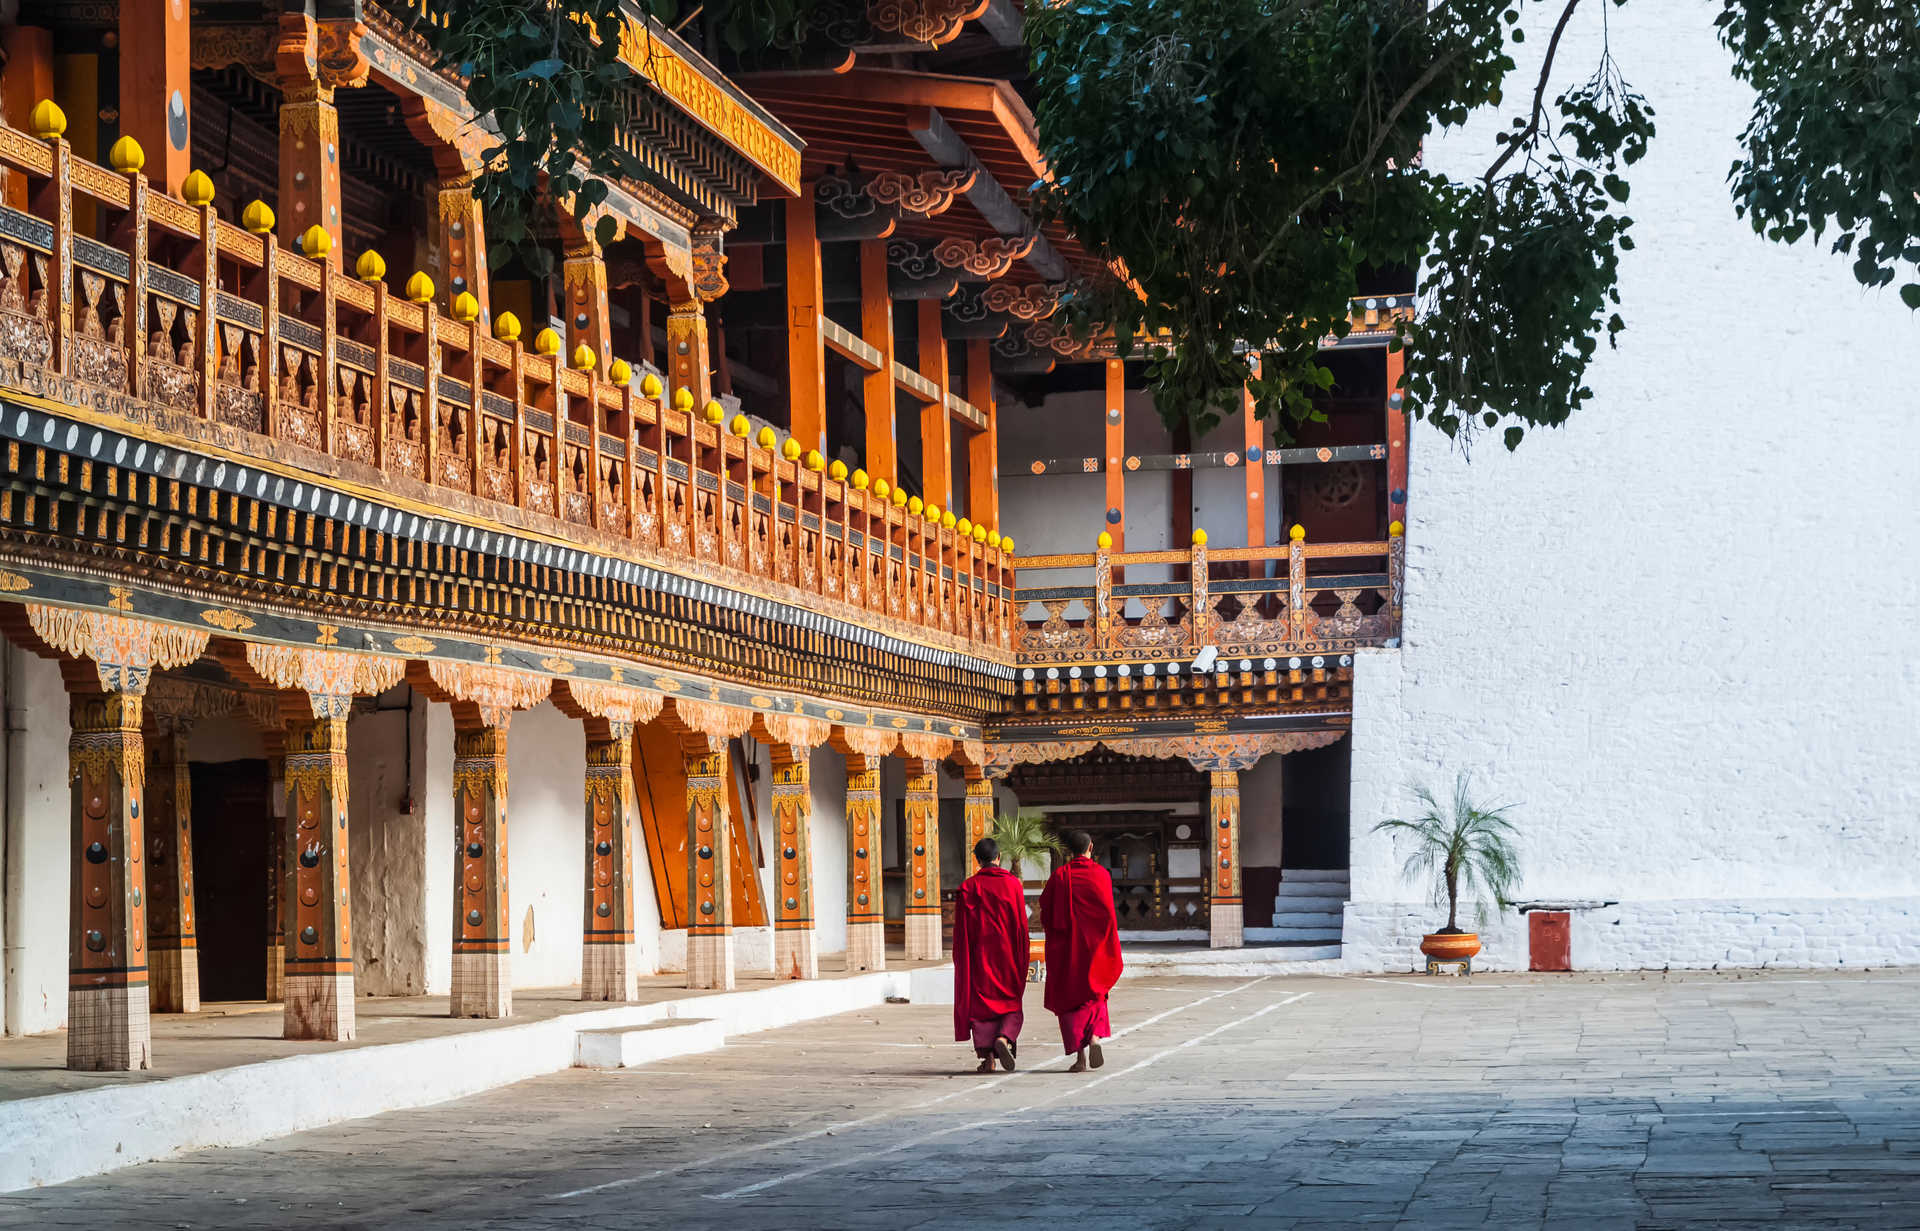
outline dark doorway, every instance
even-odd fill
[[[260,758],[192,765],[192,825],[201,993],[204,1001],[264,1000],[269,841],[273,830],[266,762]]]
[[[1346,869],[1350,862],[1349,814],[1351,738],[1344,738],[1327,747],[1287,754],[1283,780],[1283,835],[1284,867],[1291,869]]]

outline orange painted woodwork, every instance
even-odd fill
[[[863,403],[866,422],[865,467],[872,478],[898,482],[898,464],[896,422],[896,390],[893,373],[894,357],[893,305],[889,294],[885,239],[862,240],[859,251],[861,286],[861,331],[863,339],[880,353],[879,368],[863,377]]]
[[[995,529],[999,528],[997,418],[992,381],[990,341],[984,339],[970,339],[966,345],[967,380],[965,385],[968,400],[986,417],[986,428],[970,433],[968,443],[968,515],[975,522]]]
[[[791,433],[804,450],[826,451],[825,426],[825,360],[819,320],[825,303],[812,191],[810,187],[785,204],[788,326],[788,359]]]
[[[923,406],[921,416],[923,500],[944,509],[952,503],[952,443],[946,397],[950,386],[946,345],[942,327],[941,301],[936,299],[916,300],[918,315],[918,371],[939,391],[936,400]]]
[[[1242,401],[1243,441],[1241,464],[1244,470],[1245,487],[1247,546],[1264,546],[1266,542],[1265,454],[1263,429],[1255,413],[1254,400],[1251,391],[1243,387]],[[1261,370],[1258,355],[1251,359],[1251,374],[1257,378]]]
[[[121,132],[137,139],[145,155],[144,170],[151,183],[176,196],[190,169],[191,147],[189,130],[191,43],[188,0],[148,0],[120,5],[119,107]]]
[[[654,884],[663,929],[687,928],[689,920],[687,869],[687,780],[679,736],[657,722],[637,730],[633,774],[646,858]],[[737,776],[729,772],[730,850],[735,871],[732,889],[733,927],[766,926],[767,916],[751,845],[746,833]]]
[[[41,99],[54,97],[52,32],[41,28],[22,26],[0,27],[0,47],[5,53],[4,69],[0,71],[0,117],[10,128],[26,131],[32,108]],[[0,197],[8,207],[23,210],[28,207],[28,180],[22,172],[5,171]]]
[[[1406,522],[1406,493],[1408,478],[1408,422],[1401,388],[1405,363],[1404,351],[1390,349],[1386,354],[1386,392],[1385,422],[1388,453],[1387,477],[1388,495],[1387,520]]]
[[[1106,506],[1102,528],[1113,536],[1113,552],[1125,551],[1125,447],[1124,424],[1125,415],[1124,364],[1119,360],[1106,360],[1105,365],[1105,391],[1103,417],[1105,431],[1103,460]]]

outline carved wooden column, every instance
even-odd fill
[[[285,873],[285,844],[279,839],[287,816],[285,732],[272,733],[267,739],[267,769],[269,780],[268,832],[266,873],[267,893],[265,999],[268,1003],[281,1002],[284,998],[285,934],[281,915]]]
[[[438,239],[449,300],[464,292],[474,294],[480,308],[480,320],[484,326],[491,324],[489,281],[487,270],[484,220],[479,201],[473,194],[473,174],[469,173],[442,181],[437,192]]]
[[[456,731],[453,783],[455,816],[455,910],[450,1017],[500,1018],[511,1016],[510,943],[507,884],[507,716],[499,715],[497,724]]]
[[[824,305],[821,247],[817,233],[813,184],[804,185],[799,196],[785,202],[786,303],[788,314],[787,340],[791,434],[805,449],[826,450],[826,370],[821,321]]]
[[[323,68],[315,20],[300,14],[282,15],[275,65],[282,97],[279,109],[279,203],[277,218],[281,246],[292,249],[296,240],[315,224],[323,227],[332,239],[326,259],[338,269],[343,249],[338,112],[334,100],[334,79]]]
[[[1210,772],[1209,818],[1210,848],[1210,947],[1215,948],[1237,948],[1243,945],[1243,913],[1239,843],[1240,813],[1238,769],[1215,769]]]
[[[729,740],[722,736],[688,732],[682,740],[687,786],[690,903],[687,951],[688,987],[730,989],[735,985],[734,942],[731,925],[732,904],[730,822],[727,784]]]
[[[67,1066],[72,1069],[121,1071],[151,1067],[147,900],[143,798],[146,764],[142,731],[143,699],[153,668],[179,666],[197,659],[209,642],[205,632],[115,614],[25,604],[31,633],[49,650],[73,656],[61,665],[70,698],[71,876]]]
[[[946,404],[950,382],[940,300],[928,298],[917,300],[919,337],[918,356],[920,374],[936,387],[936,399],[922,407],[921,415],[921,455],[922,487],[925,501],[944,509],[951,506],[953,462],[951,414]]]
[[[591,1001],[630,1001],[637,997],[637,971],[634,941],[633,825],[636,804],[633,771],[633,722],[600,720],[586,723],[585,833],[587,842],[581,999]]]
[[[153,2],[119,5],[119,123],[121,132],[137,139],[145,155],[144,170],[156,188],[176,197],[190,169],[191,35],[187,4]],[[24,115],[13,121],[15,127],[24,127]]]
[[[905,908],[905,947],[907,960],[937,960],[942,956],[943,942],[941,925],[937,777],[937,762],[910,756],[906,760],[905,802],[907,879]]]
[[[151,1068],[151,1046],[142,801],[145,767],[141,690],[124,688],[102,693],[73,693],[70,698],[70,770],[73,841],[67,1063],[69,1069],[118,1071]]]
[[[567,246],[562,267],[567,353],[569,357],[581,343],[591,348],[595,356],[595,371],[603,371],[610,360],[610,314],[606,263],[600,246],[589,238]]]
[[[896,429],[897,391],[893,369],[895,356],[893,308],[889,287],[885,239],[866,239],[858,244],[861,287],[862,339],[878,351],[880,361],[876,370],[862,377],[862,393],[865,418],[865,463],[871,478],[898,483],[898,453]]]
[[[987,778],[983,769],[973,764],[965,768],[966,789],[965,810],[966,827],[963,859],[970,860],[972,847],[981,840],[992,835],[995,824],[996,807],[993,783]]]
[[[789,743],[770,744],[773,774],[771,804],[777,860],[774,889],[775,909],[773,948],[773,967],[776,978],[807,979],[818,978],[816,925],[813,904],[813,865],[810,830],[811,808],[810,749]]]
[[[149,716],[154,733],[146,742],[146,836],[151,1009],[155,1012],[193,1013],[201,1007],[191,843],[191,780],[187,746],[191,717],[183,713]]]
[[[886,965],[883,906],[880,891],[881,839],[881,794],[880,779],[883,756],[861,752],[846,752],[847,792],[845,811],[849,840],[847,922],[847,971],[883,971]]]
[[[356,1034],[350,914],[347,735],[347,715],[352,696],[312,694],[310,716],[297,717],[287,724],[285,771],[287,794],[286,819],[281,831],[282,866],[286,871],[282,889],[281,929],[285,940],[283,1034],[288,1039],[354,1040]]]

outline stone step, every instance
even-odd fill
[[[635,1026],[580,1031],[576,1036],[576,1067],[611,1069],[634,1067],[663,1059],[718,1050],[724,1045],[725,1035],[722,1022],[702,1019],[668,1019]]]
[[[1342,931],[1336,926],[1317,925],[1313,926],[1277,926],[1262,930],[1263,937],[1282,942],[1295,943],[1329,943],[1337,945],[1342,941]]]
[[[1275,896],[1275,910],[1324,912],[1337,914],[1342,913],[1347,899],[1339,896],[1299,893],[1282,893]]]
[[[1319,928],[1338,934],[1343,927],[1343,914],[1337,911],[1278,911],[1272,916],[1271,927]]]
[[[1287,868],[1282,871],[1282,884],[1315,881],[1319,882],[1336,881],[1344,884],[1350,880],[1350,869],[1299,869]]]

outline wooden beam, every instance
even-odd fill
[[[51,30],[28,26],[0,26],[0,48],[5,51],[4,69],[0,71],[0,121],[17,130],[28,131],[30,113],[39,100],[54,98],[53,43]],[[6,170],[0,177],[0,203],[23,212],[28,209],[28,179],[24,170]]]
[[[990,341],[977,338],[966,342],[966,391],[968,398],[984,417],[986,426],[968,437],[969,472],[968,515],[975,522],[997,530],[999,522],[998,483],[997,413],[992,381]]]
[[[898,482],[898,457],[895,416],[896,412],[893,305],[889,292],[889,275],[885,239],[864,240],[859,248],[861,293],[861,329],[864,340],[878,354],[878,366],[863,377],[863,405],[866,423],[866,468],[873,479],[886,478],[891,485]]]
[[[810,188],[786,203],[786,295],[788,311],[788,360],[791,433],[805,449],[826,450],[825,358],[820,325],[824,302],[813,193]]]
[[[140,143],[145,156],[144,171],[154,186],[176,197],[191,167],[189,112],[191,93],[191,36],[188,4],[149,0],[119,5],[119,89],[120,129]],[[328,225],[338,243],[337,219]]]
[[[829,317],[822,316],[820,324],[823,343],[827,348],[844,358],[865,373],[872,373],[881,370],[881,358],[877,349],[871,346],[862,338],[843,327]]]
[[[909,113],[909,131],[936,162],[945,167],[978,169],[973,184],[965,194],[978,213],[1001,237],[1022,237],[1035,233],[1031,221],[935,107],[924,107]],[[1047,281],[1064,281],[1068,275],[1065,263],[1043,235],[1035,235],[1035,244],[1024,260]]]
[[[944,509],[950,505],[952,493],[952,451],[951,428],[946,400],[949,381],[946,342],[941,326],[941,304],[939,300],[925,299],[917,301],[919,335],[918,340],[918,372],[938,390],[938,397],[921,409],[923,499]]]
[[[978,23],[999,46],[1006,48],[1024,47],[1023,30],[1023,11],[1011,0],[990,0],[985,9],[977,19]]]
[[[1388,349],[1385,354],[1387,392],[1385,414],[1388,491],[1388,521],[1405,523],[1407,512],[1408,456],[1409,421],[1405,411],[1402,384],[1405,362],[1405,349]]]

